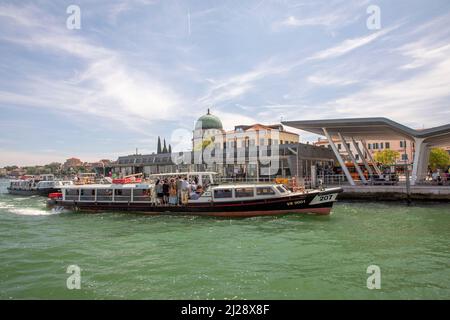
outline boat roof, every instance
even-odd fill
[[[215,188],[240,188],[259,187],[269,187],[274,186],[281,185],[283,184],[275,183],[271,183],[267,182],[269,183],[252,183],[244,184],[246,183],[235,184],[227,183],[223,184],[213,185],[210,187]]]
[[[61,189],[81,189],[79,188],[86,189],[115,189],[148,188],[154,184],[148,183],[131,183],[127,184],[93,184],[75,185],[77,184],[71,185],[61,186]],[[241,183],[239,184],[232,184],[228,183],[224,184],[211,185],[211,188],[238,188],[261,187],[267,187],[279,185],[283,184],[271,183],[262,183],[254,184],[256,183],[246,184]]]
[[[61,189],[127,189],[138,188],[136,189],[143,188],[148,188],[152,184],[144,183],[133,183],[129,184],[93,184],[75,185],[77,184],[71,185],[61,186]]]
[[[203,172],[182,172],[164,173],[154,174],[148,175],[153,177],[164,176],[169,176],[186,175],[209,175],[209,174],[213,175],[217,175],[219,173],[215,172],[201,171]]]

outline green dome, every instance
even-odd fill
[[[213,129],[217,129],[222,130],[223,128],[221,121],[218,117],[215,116],[210,114],[209,109],[207,114],[200,117],[197,121],[195,127],[195,129],[200,129],[204,130]]]

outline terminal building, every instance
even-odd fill
[[[138,154],[121,156],[112,165],[114,173],[124,175],[143,173],[147,175],[159,173],[198,171],[213,171],[225,178],[257,180],[271,179],[279,177],[286,178],[297,176],[301,179],[309,179],[314,171],[318,168],[331,168],[335,165],[336,157],[331,149],[300,143],[298,134],[285,130],[284,126],[280,124],[263,125],[265,124],[237,125],[230,131],[224,130],[221,120],[209,111],[198,119],[193,130],[192,143],[192,151],[142,155]]]
[[[411,164],[411,185],[418,184],[426,180],[430,151],[433,147],[447,148],[450,144],[450,124],[422,130],[415,130],[386,118],[371,118],[336,119],[316,120],[283,121],[284,125],[326,137],[327,144],[333,151],[338,162],[342,168],[347,180],[350,185],[355,186],[355,180],[350,173],[345,163],[345,156],[350,159],[357,171],[360,180],[363,184],[367,184],[367,179],[357,161],[356,154],[371,175],[376,174],[380,176],[381,172],[372,157],[372,153],[369,148],[374,149],[374,144],[379,150],[380,143],[389,141],[404,141],[399,147],[405,149],[411,146],[410,155],[405,155],[405,165]],[[390,142],[388,147],[395,146]],[[374,165],[372,169],[368,162]]]
[[[376,153],[385,150],[392,150],[398,152],[399,156],[395,160],[394,164],[399,165],[412,162],[414,154],[415,142],[402,139],[380,139],[364,141],[365,147],[362,146],[363,141],[359,140],[355,140],[355,144],[347,142],[347,148],[344,146],[342,141],[337,138],[333,138],[333,142],[336,146],[341,155],[347,162],[351,162],[351,158],[346,149],[349,148],[358,163],[362,165],[363,160],[358,153],[356,147],[360,147],[362,151],[363,157],[367,160],[370,156],[374,158]],[[330,144],[327,139],[319,138],[313,145],[331,148]]]

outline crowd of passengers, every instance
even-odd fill
[[[155,182],[155,191],[158,203],[166,205],[177,205],[186,202],[186,200],[196,200],[200,197],[203,192],[203,187],[199,185],[197,179],[189,180],[185,177],[178,176],[178,177],[167,178],[163,179],[157,179]]]

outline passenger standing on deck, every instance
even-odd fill
[[[181,196],[182,198],[180,200],[181,203],[186,202],[189,196],[190,192],[190,185],[187,179],[187,177],[185,177],[181,182]]]
[[[165,179],[163,185],[163,203],[166,204],[168,203],[169,195],[169,184],[167,179]]]
[[[154,186],[151,182],[150,184],[149,194],[150,196],[150,200],[152,204],[157,204],[157,200],[156,183]]]
[[[177,185],[176,181],[172,178],[170,181],[169,186],[169,204],[173,205],[177,205],[178,204],[177,189]]]
[[[158,204],[162,204],[163,202],[164,195],[163,190],[163,185],[161,180],[157,179],[155,187],[157,198],[158,200]]]
[[[182,195],[182,181],[181,176],[178,176],[176,180],[176,185],[178,201],[179,205],[181,203]]]
[[[195,191],[197,187],[197,185],[195,181],[191,181],[190,186],[190,191],[189,189],[190,193],[192,192],[196,192]]]
[[[190,199],[193,200],[198,200],[203,192],[203,190],[201,186],[199,186],[201,185],[197,186],[196,190],[190,194]]]

